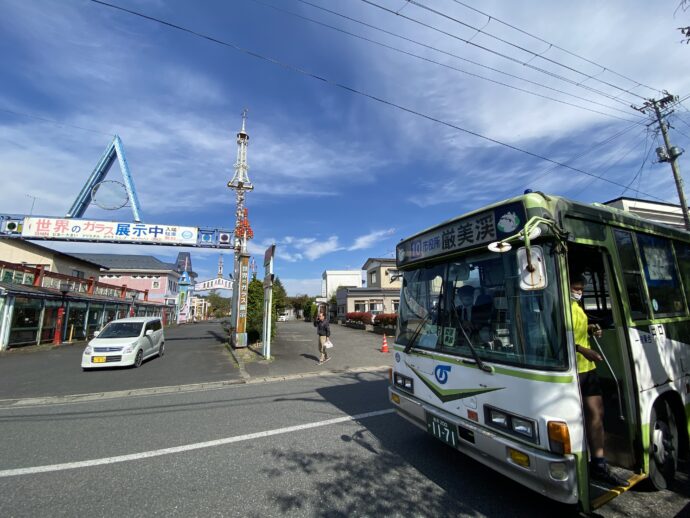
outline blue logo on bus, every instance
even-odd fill
[[[440,365],[436,367],[434,373],[436,378],[439,383],[444,384],[448,381],[448,374],[451,370],[451,366],[445,365]]]

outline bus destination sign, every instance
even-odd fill
[[[522,203],[512,203],[462,219],[457,220],[404,241],[397,246],[396,253],[398,266],[412,262],[475,247],[504,239],[518,232],[525,224],[525,211]]]

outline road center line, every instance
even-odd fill
[[[74,462],[4,470],[0,470],[0,478],[74,469],[118,463],[190,451],[218,446],[277,435],[326,426],[339,423],[364,419],[393,413],[395,410],[391,408],[354,415],[350,415],[342,417],[254,433],[174,447],[118,456]]]

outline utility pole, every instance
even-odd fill
[[[664,147],[657,147],[656,152],[660,162],[670,162],[676,186],[685,224],[686,230],[690,231],[690,218],[688,214],[688,209],[684,193],[683,180],[677,162],[678,157],[684,152],[680,148],[671,145],[667,129],[667,125],[664,120],[661,111],[670,104],[677,101],[678,97],[670,94],[664,90],[665,97],[659,100],[650,99],[640,108],[633,106],[633,108],[646,114],[645,110],[651,108],[654,110],[654,114],[661,130],[664,141]]]

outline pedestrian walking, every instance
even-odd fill
[[[330,335],[330,325],[324,313],[319,313],[313,325],[317,328],[319,355],[320,353],[319,365],[323,364],[331,359],[327,352],[326,343]]]

